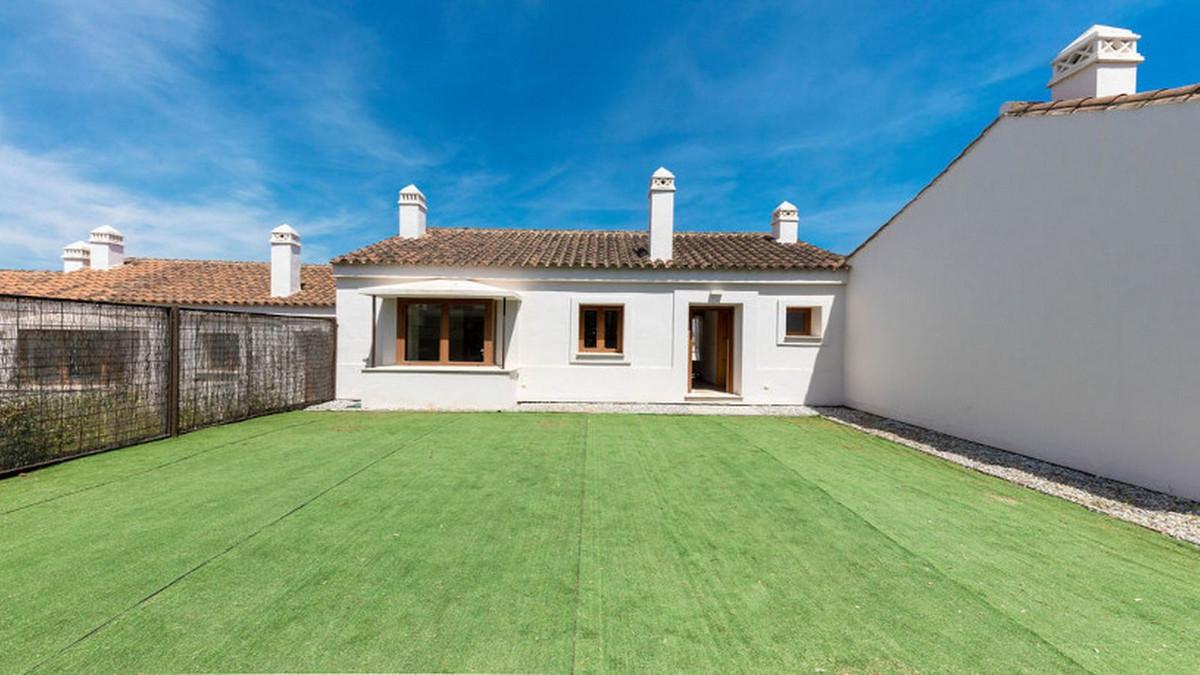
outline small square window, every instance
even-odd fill
[[[814,307],[787,307],[786,313],[785,336],[789,338],[804,337],[816,337],[814,315]]]
[[[240,344],[239,335],[232,333],[208,333],[200,335],[203,354],[204,371],[213,372],[237,372],[240,365]]]
[[[613,306],[581,305],[579,309],[579,352],[590,352],[621,353],[623,340],[623,306]]]

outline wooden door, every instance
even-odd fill
[[[733,308],[728,307],[718,309],[717,326],[717,335],[713,337],[717,340],[717,380],[716,385],[728,393],[733,393]]]

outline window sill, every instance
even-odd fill
[[[570,359],[571,364],[588,365],[629,365],[627,355],[623,353],[601,352],[576,352]]]
[[[385,366],[366,367],[360,372],[367,373],[465,373],[484,375],[507,375],[513,373],[515,369],[489,365],[470,366],[466,365],[383,365]]]
[[[777,343],[781,346],[819,346],[823,344],[823,336],[795,336],[785,337]]]

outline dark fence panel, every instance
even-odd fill
[[[27,298],[0,297],[0,470],[32,466],[166,435],[167,371],[167,313],[163,308],[113,305]]]
[[[181,431],[247,418],[256,415],[299,407],[333,399],[333,322],[325,319],[269,316],[241,313],[180,310],[179,329],[180,368],[179,423]]]
[[[0,474],[163,437],[176,433],[329,400],[334,397],[333,363],[336,338],[334,321],[327,319],[58,300],[0,295]]]

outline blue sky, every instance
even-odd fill
[[[1200,82],[1200,51],[1192,31],[1200,22],[1200,2],[871,3],[449,2],[323,5],[65,0],[0,4],[0,267],[58,267],[61,247],[108,222],[127,233],[129,255],[266,260],[270,227],[288,221],[304,235],[306,261],[320,261],[396,232],[395,192],[412,181],[428,196],[430,225],[566,228],[643,228],[649,174],[663,164],[678,175],[677,227],[687,230],[768,230],[771,209],[784,198],[800,206],[802,238],[842,252],[850,250],[899,208],[991,120],[1004,100],[1044,99],[1051,56],[1093,22],[1129,27],[1143,35],[1140,89]]]

